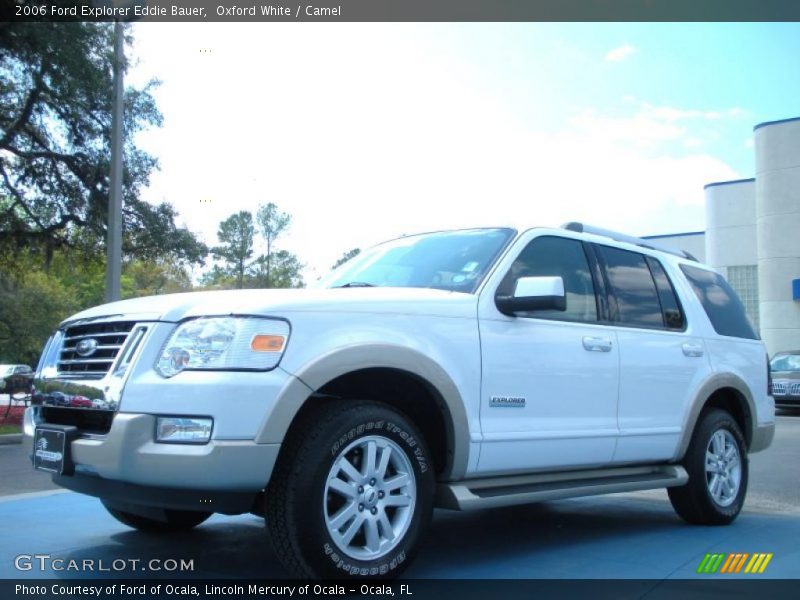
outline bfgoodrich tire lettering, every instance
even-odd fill
[[[701,415],[683,461],[683,465],[689,475],[689,481],[685,486],[669,488],[668,495],[675,510],[680,517],[692,524],[725,525],[733,521],[740,512],[744,502],[748,481],[748,462],[744,437],[737,423],[728,412],[718,409],[712,409]]]
[[[426,444],[414,424],[400,412],[382,403],[370,402],[323,401],[308,412],[286,441],[266,494],[266,520],[276,554],[290,572],[302,577],[368,579],[397,576],[411,560],[421,537],[428,528],[432,512],[434,474]]]

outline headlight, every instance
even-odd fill
[[[155,366],[156,371],[166,377],[171,377],[184,370],[267,370],[277,366],[287,343],[290,329],[286,320],[256,317],[208,317],[186,321],[177,327],[165,344]]]

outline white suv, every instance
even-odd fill
[[[36,468],[51,470],[58,485],[100,498],[111,514],[130,527],[155,531],[191,529],[213,513],[264,515],[276,553],[287,569],[300,576],[368,578],[394,576],[408,565],[436,507],[464,510],[595,494],[666,487],[676,512],[690,523],[727,524],[742,509],[748,481],[748,454],[769,447],[775,429],[766,353],[734,292],[720,275],[685,254],[659,249],[640,239],[571,223],[560,229],[486,228],[409,236],[374,247],[335,271],[315,290],[250,290],[183,294],[127,300],[84,311],[65,321],[48,343],[36,372],[34,405],[26,412],[25,431]]]

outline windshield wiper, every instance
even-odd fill
[[[336,288],[340,288],[371,287],[376,287],[375,285],[367,282],[354,281],[338,286],[333,286]]]

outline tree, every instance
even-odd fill
[[[21,363],[35,366],[45,342],[59,322],[77,310],[78,306],[69,288],[56,279],[40,271],[33,271],[20,280],[0,272],[0,362]]]
[[[300,288],[305,286],[301,273],[304,266],[294,254],[285,250],[277,250],[272,253],[270,271],[267,271],[266,255],[261,256],[254,262],[254,271],[248,282],[248,287],[273,288]]]
[[[247,261],[252,257],[253,249],[254,228],[252,214],[247,211],[241,211],[232,215],[220,224],[217,235],[222,245],[214,247],[212,251],[214,257],[227,263],[229,271],[235,275],[237,288],[242,289],[245,273],[248,266]]]
[[[164,261],[143,261],[137,260],[124,265],[122,276],[123,297],[134,297],[167,294],[192,290],[192,282],[185,268],[177,264]]]
[[[332,270],[338,267],[361,253],[360,248],[353,248],[342,255],[332,266]]]
[[[281,212],[275,203],[270,203],[260,206],[257,212],[257,219],[261,235],[266,241],[267,249],[265,257],[265,282],[264,287],[282,287],[274,285],[271,270],[273,255],[273,247],[276,240],[279,236],[287,230],[291,223],[291,216],[287,213]]]
[[[104,245],[109,192],[112,68],[112,23],[35,23],[0,23],[0,211],[0,246],[36,248],[48,269],[57,248],[77,248],[85,254],[97,254]],[[134,134],[143,128],[162,125],[162,117],[151,94],[158,82],[152,81],[140,89],[128,88],[125,93],[123,188],[124,251],[140,257],[169,256],[174,260],[200,262],[208,251],[189,231],[174,224],[175,211],[169,204],[151,205],[139,199],[140,189],[148,184],[151,171],[158,166],[155,158],[135,146]]]

